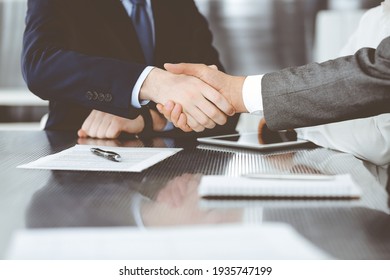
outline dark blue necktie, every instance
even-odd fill
[[[133,5],[131,16],[135,30],[136,30],[140,44],[144,54],[145,62],[149,65],[153,65],[154,57],[154,50],[152,28],[151,23],[148,16],[146,6],[145,0],[130,0]]]

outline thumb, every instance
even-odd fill
[[[177,74],[183,74],[183,67],[181,63],[180,64],[164,63],[164,66],[165,70],[166,70],[172,73]]]
[[[165,63],[164,68],[168,71],[175,74],[182,74],[200,77],[205,67],[208,68],[206,65],[200,64],[181,63],[177,64]]]

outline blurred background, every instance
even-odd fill
[[[290,66],[302,65],[314,61],[320,62],[337,56],[337,52],[346,41],[357,25],[360,17],[365,10],[380,4],[382,0],[195,0],[200,10],[208,20],[214,35],[214,44],[219,51],[228,74],[241,75],[260,74]],[[47,111],[47,102],[41,100],[27,90],[21,75],[20,66],[20,58],[27,0],[0,0],[0,129],[12,130],[23,129],[40,130],[40,120]],[[249,127],[256,127],[250,123],[257,123],[259,117],[251,117],[244,115],[241,121],[241,127],[243,122]]]

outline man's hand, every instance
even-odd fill
[[[183,112],[182,106],[180,104],[176,104],[172,101],[168,101],[168,102],[164,104],[164,106],[160,104],[157,104],[156,107],[159,111],[168,120],[176,127],[184,131],[185,132],[189,132],[193,131],[191,127],[187,124],[187,117]]]
[[[122,131],[131,134],[138,134],[143,130],[144,126],[144,121],[141,115],[136,118],[137,119],[132,120],[120,117],[107,113],[95,110],[93,110],[84,122],[81,128],[78,132],[78,136],[82,138],[90,137],[94,138],[105,139],[114,139],[118,137]],[[157,131],[161,131],[165,127],[166,123],[166,119],[162,118],[156,111],[150,110],[151,114],[153,123],[153,130]]]
[[[187,64],[189,63],[172,64],[166,63],[164,65],[165,69],[172,73],[177,74],[181,74],[190,75],[198,78],[214,88],[224,96],[230,104],[232,104],[236,113],[248,112],[244,104],[242,96],[242,87],[246,77],[231,76],[217,70],[216,68],[201,64]],[[178,103],[175,99],[170,99],[176,103]]]
[[[226,123],[227,119],[227,115],[232,116],[235,112],[233,106],[228,102],[226,98],[213,88],[204,82],[195,77],[184,75],[176,75],[160,69],[154,68],[150,73],[142,86],[140,94],[140,99],[154,100],[157,103],[164,104],[170,100],[182,106],[183,111],[186,115],[189,127],[196,131],[202,131],[206,128],[214,128],[216,124],[222,125]]]

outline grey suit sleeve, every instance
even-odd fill
[[[322,63],[313,63],[299,67],[294,67],[267,74],[262,78],[262,90],[264,109],[264,115],[268,126],[272,129],[277,130],[300,127],[310,126],[350,119],[367,117],[390,112],[390,37],[386,37],[376,49],[364,48],[359,50],[355,55],[343,57]]]

